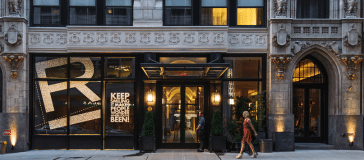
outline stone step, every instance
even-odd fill
[[[335,146],[334,145],[330,145],[323,143],[295,143],[295,149],[298,150],[335,150]]]

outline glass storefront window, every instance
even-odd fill
[[[69,78],[100,78],[101,76],[101,58],[99,57],[71,57],[70,60],[70,75],[71,77]]]
[[[36,69],[35,76],[37,78],[67,78],[67,57],[36,57],[35,60],[35,71]]]
[[[70,134],[100,134],[101,132],[101,88],[101,82],[89,81],[70,81]]]
[[[226,74],[226,78],[262,78],[262,58],[260,57],[225,57],[224,59],[226,63],[230,63],[230,68],[228,68],[232,70],[232,76],[228,77],[228,74]]]
[[[67,134],[67,83],[63,81],[36,81],[34,85],[34,98],[35,96],[34,103],[34,134]]]
[[[121,58],[107,57],[109,58],[105,58],[105,77],[108,78],[134,78],[135,76],[134,70],[133,69],[135,66],[135,58]]]
[[[106,135],[133,135],[134,131],[134,83],[106,83],[106,105],[107,103],[106,112]]]

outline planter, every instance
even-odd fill
[[[266,132],[257,132],[257,135],[256,140],[258,141],[262,139],[265,139],[266,137]]]
[[[156,150],[156,141],[155,136],[147,137],[141,136],[139,137],[140,147],[140,152],[150,151],[155,152]]]
[[[295,137],[294,132],[274,132],[274,138],[273,136],[274,146],[274,151],[294,151],[295,149]]]
[[[263,153],[272,153],[273,149],[272,139],[262,139],[259,141],[260,147],[260,152]]]
[[[218,136],[212,137],[211,135],[210,140],[210,153],[212,153],[212,151],[216,151],[216,150],[224,152],[226,152],[226,138],[223,136]]]

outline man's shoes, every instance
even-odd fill
[[[204,152],[204,150],[202,149],[198,149],[197,152]]]

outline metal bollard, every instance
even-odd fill
[[[6,151],[7,141],[0,141],[1,147],[1,154],[6,154]]]

